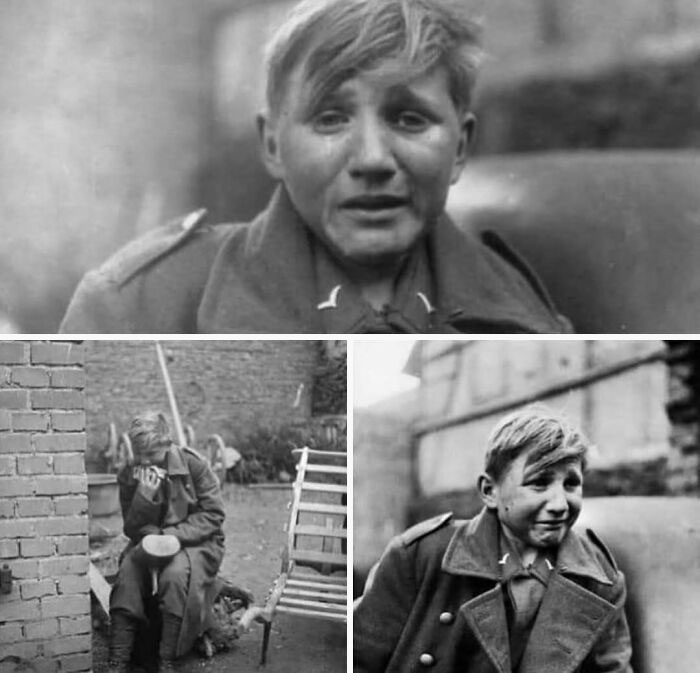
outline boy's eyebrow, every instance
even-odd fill
[[[542,456],[536,456],[531,460],[526,460],[523,470],[523,479],[530,479],[536,476],[545,476],[551,473],[554,467],[561,464],[565,464],[570,469],[581,468],[581,463],[579,459],[569,456],[557,456],[557,452],[553,452]]]
[[[400,83],[390,87],[388,91],[388,98],[391,103],[400,103],[415,106],[421,108],[434,108],[434,102],[430,97],[422,95],[414,90],[408,84]]]
[[[342,106],[350,103],[355,99],[355,94],[353,90],[345,85],[347,83],[343,83],[329,91],[320,91],[315,96],[313,90],[307,92],[302,103],[302,110],[307,115],[315,113],[324,106],[334,105],[338,105]]]

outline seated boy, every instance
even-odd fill
[[[60,331],[78,333],[140,332],[259,333],[389,333],[560,332],[569,329],[532,273],[494,234],[482,238],[460,231],[443,212],[449,189],[462,173],[476,125],[469,106],[481,52],[479,30],[462,0],[304,0],[280,27],[268,48],[266,110],[257,118],[264,164],[279,184],[266,210],[251,223],[210,227],[198,213],[135,241],[81,281],[64,319]]]
[[[139,628],[145,624],[150,613],[149,602],[156,601],[162,624],[159,648],[159,672],[175,670],[175,661],[186,654],[203,631],[210,608],[211,588],[224,556],[224,536],[222,528],[225,516],[223,501],[217,479],[202,457],[193,450],[173,444],[166,418],[158,412],[147,412],[132,419],[129,431],[135,463],[122,468],[118,474],[119,492],[125,532],[130,541],[124,553],[110,597],[110,619],[111,623],[109,673],[127,673],[133,669],[131,663]],[[153,585],[139,552],[139,543],[147,534],[175,535],[182,548],[160,572],[157,584],[157,595],[151,596]]]
[[[508,416],[497,425],[488,441],[484,473],[478,477],[478,490],[485,507],[473,520],[452,522],[446,514],[413,527],[393,541],[372,573],[354,614],[354,671],[371,673],[419,671],[426,668],[443,673],[517,672],[521,673],[630,672],[631,645],[624,609],[625,581],[609,551],[590,529],[580,536],[571,529],[581,509],[583,474],[586,463],[587,439],[566,421],[542,407],[527,407]]]

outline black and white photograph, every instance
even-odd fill
[[[202,333],[284,334],[425,333],[692,333],[699,330],[698,221],[700,202],[699,122],[700,6],[695,0],[330,0],[112,0],[3,0],[0,30],[0,75],[5,90],[0,107],[0,194],[5,244],[0,251],[0,322],[5,333],[125,334]]]
[[[346,672],[347,568],[347,486],[346,341],[101,341],[0,341],[0,672],[5,673],[84,672],[103,673],[221,673],[232,671],[339,673]]]
[[[698,371],[700,351],[697,341],[529,340],[363,341],[354,344],[353,456],[354,460],[353,656],[355,673],[391,673],[401,671],[562,673],[604,671],[658,673],[695,669],[698,653],[696,629],[700,599],[700,504]]]
[[[675,673],[699,668],[700,579],[700,1],[682,0],[0,0],[0,232],[0,673],[598,673]]]

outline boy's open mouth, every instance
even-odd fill
[[[371,212],[379,212],[393,210],[404,207],[410,203],[408,199],[399,195],[387,194],[364,194],[353,197],[342,202],[340,207],[346,210],[357,210]]]

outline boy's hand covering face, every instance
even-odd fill
[[[559,546],[581,511],[583,478],[580,460],[560,462],[548,466],[528,465],[528,452],[524,452],[512,462],[498,482],[487,475],[481,475],[479,482],[480,492],[486,506],[497,511],[500,522],[524,548],[545,548]]]
[[[440,68],[408,82],[387,82],[366,72],[347,80],[320,101],[311,101],[312,86],[299,66],[290,76],[284,101],[275,119],[260,119],[266,165],[270,173],[285,184],[294,205],[306,223],[330,248],[341,262],[363,265],[379,265],[404,256],[427,231],[443,210],[449,185],[459,177],[465,158],[474,123],[473,115],[458,112],[450,96],[446,72]]]

